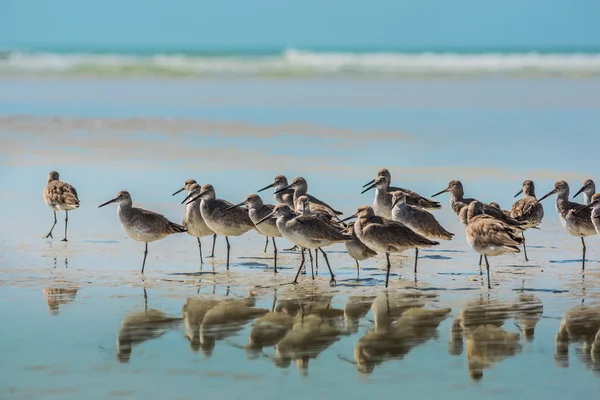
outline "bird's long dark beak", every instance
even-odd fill
[[[275,183],[273,183],[257,191],[260,192],[266,190],[272,187],[274,187]]]
[[[368,191],[376,187],[376,184],[374,183],[372,184],[362,191],[361,194],[363,194]]]
[[[282,188],[275,191],[274,190],[274,194],[280,193],[281,192],[285,190],[290,188],[291,186],[291,184],[288,185]]]
[[[586,186],[582,186],[573,196],[573,199],[577,197],[580,194],[586,189]]]
[[[109,204],[116,202],[118,200],[115,198],[112,199],[98,206],[98,208],[100,208]]]
[[[363,188],[372,184],[375,183],[375,179],[372,180],[361,187],[363,187]]]
[[[188,204],[194,201],[203,195],[203,192],[199,193],[197,192],[193,192],[189,194],[188,194],[181,204]],[[187,200],[191,198],[191,200],[187,201]]]
[[[225,211],[227,211],[237,207],[239,207],[245,204],[245,201],[242,202],[238,204],[234,205],[233,205],[225,209]]]
[[[398,202],[399,202],[400,198],[397,197],[393,202],[392,205],[391,209],[393,209]]]
[[[447,188],[443,190],[431,196],[431,197],[435,197],[439,195],[450,191],[450,188]]]
[[[180,189],[171,195],[174,196],[181,192],[185,190],[185,188],[182,188]]]
[[[523,193],[523,189],[522,189],[513,197],[515,198],[521,194]]]
[[[574,214],[578,214],[582,212],[587,209],[588,209],[593,206],[596,202],[593,202],[581,208],[574,212],[576,213]]]
[[[273,212],[269,214],[256,223],[255,225],[257,225],[272,217],[274,213],[275,212]]]
[[[556,189],[554,189],[548,193],[538,200],[538,202],[540,202],[550,196],[556,193]]]
[[[357,217],[357,215],[355,214],[353,215],[352,215],[339,221],[340,222],[344,222]]]

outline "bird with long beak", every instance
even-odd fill
[[[474,201],[468,205],[468,220],[466,230],[466,237],[469,244],[473,250],[483,256],[485,260],[487,272],[488,288],[491,289],[489,264],[488,260],[488,256],[496,256],[508,252],[520,253],[518,246],[523,240],[516,235],[516,231],[507,226],[500,221],[490,216],[484,214],[484,208],[482,202]]]
[[[406,195],[403,191],[396,191],[392,193],[393,198],[392,209],[392,220],[402,223],[418,234],[429,239],[436,239],[451,240],[454,234],[449,232],[445,229],[440,224],[431,213],[423,209],[413,206],[407,204]],[[414,272],[417,273],[417,266],[419,249],[415,246],[415,257]]]
[[[431,247],[439,244],[439,242],[430,240],[420,235],[412,230],[402,223],[375,215],[373,208],[368,206],[362,206],[358,208],[354,217],[358,218],[354,225],[354,230],[359,240],[372,250],[386,254],[387,263],[386,278],[385,286],[388,287],[391,266],[390,259],[390,253],[401,253],[410,248],[425,247]]]
[[[511,217],[524,224],[522,228],[526,229],[535,228],[541,223],[544,216],[544,210],[542,204],[537,199],[535,193],[535,187],[533,181],[527,180],[522,183],[522,189],[514,196],[515,198],[521,194],[524,194],[524,197],[513,204],[511,211]],[[525,261],[528,261],[524,231],[520,234],[522,235]]]
[[[217,234],[210,229],[202,217],[200,207],[200,199],[187,203],[183,221],[182,224],[186,229],[188,234],[197,238],[201,264],[203,264],[201,241],[200,238],[212,235],[213,237],[212,252],[210,258],[214,257],[214,251]],[[199,193],[201,189],[201,185],[192,180],[187,180],[183,190],[188,190],[188,195],[195,193]],[[195,183],[187,184],[192,181]]]
[[[195,184],[197,184],[196,180],[190,178],[185,181],[184,186],[172,194],[173,197],[183,191],[188,191],[188,195],[190,191],[190,187]]]
[[[302,249],[302,257],[300,266],[292,284],[297,284],[297,280],[300,273],[305,262],[304,249],[318,249],[324,257],[328,267],[331,277],[330,283],[335,284],[336,280],[329,263],[327,255],[322,248],[338,242],[341,242],[352,239],[347,235],[343,234],[317,217],[308,215],[297,215],[291,208],[283,204],[276,206],[272,212],[256,223],[259,225],[273,217],[277,218],[276,224],[283,237]]]
[[[463,186],[461,182],[457,180],[451,180],[449,183],[447,188],[433,195],[432,198],[447,192],[451,193],[450,202],[451,207],[461,222],[465,223],[461,218],[461,211],[464,207],[477,200],[473,198],[465,198]],[[522,225],[522,223],[507,215],[500,208],[492,206],[488,204],[482,203],[485,214],[491,216],[512,226],[518,227]]]
[[[296,207],[297,201],[299,197],[303,196],[307,196],[312,204],[316,204],[330,209],[333,214],[339,215],[344,214],[340,211],[336,210],[326,203],[322,201],[307,193],[308,187],[307,181],[302,177],[295,177],[292,183],[282,188],[275,191],[275,194],[281,193],[287,190],[292,189],[294,190],[293,196],[294,208]]]
[[[590,198],[590,203],[578,211],[576,212],[578,213],[581,211],[591,208],[591,221],[595,228],[597,234],[600,235],[600,193],[596,193]]]
[[[556,209],[563,227],[571,236],[581,237],[582,247],[582,269],[585,269],[585,261],[586,247],[584,237],[597,234],[595,228],[591,220],[591,210],[583,205],[569,201],[569,185],[564,181],[560,180],[555,183],[554,189],[539,199],[539,203],[553,194],[557,194],[556,203]]]
[[[355,259],[357,271],[357,276],[359,276],[360,266],[359,262],[375,256],[378,254],[359,240],[354,230],[354,222],[349,223],[344,232],[351,236],[351,240],[344,242],[347,251],[350,256]]]
[[[233,204],[227,201],[216,198],[215,190],[211,184],[203,185],[200,191],[189,194],[183,202],[190,203],[197,200],[201,200],[200,207],[202,217],[210,229],[217,234],[225,237],[227,246],[227,261],[226,266],[229,270],[230,258],[230,244],[228,238],[231,236],[240,236],[247,232],[255,227],[246,211],[240,208],[229,209]]]
[[[378,178],[383,176],[387,181],[387,187],[382,187],[381,191],[393,192],[400,191],[405,193],[407,204],[425,209],[440,209],[441,207],[440,203],[426,198],[413,191],[407,189],[391,186],[391,173],[386,169],[380,169],[377,173],[375,178],[361,187],[365,188],[370,186],[361,193],[364,193],[372,188],[377,188],[376,195],[373,207],[377,215],[383,216],[388,218],[392,217],[385,215],[386,204],[390,204],[386,201],[388,200],[384,193],[379,193],[379,186],[375,185]],[[384,208],[381,213],[377,211],[380,207]],[[379,194],[383,197],[378,200]]]
[[[257,192],[259,193],[270,188],[274,188],[274,196],[277,204],[285,204],[293,209],[295,208],[294,201],[294,189],[288,188],[288,181],[285,175],[277,175],[274,179],[273,183],[264,187]]]
[[[128,236],[135,241],[145,243],[145,249],[141,273],[144,273],[145,264],[148,251],[148,243],[161,239],[171,234],[177,233],[181,233],[186,231],[184,227],[168,220],[165,216],[145,209],[133,207],[130,194],[126,191],[120,191],[114,198],[98,206],[99,208],[114,203],[118,203],[117,213],[119,220]]]
[[[275,237],[280,237],[282,236],[276,224],[276,218],[273,217],[266,220],[262,223],[258,224],[265,216],[272,213],[275,206],[270,204],[264,204],[262,198],[257,194],[249,194],[243,202],[237,204],[229,207],[226,211],[239,207],[246,206],[250,219],[255,226],[259,233],[265,236],[266,240],[264,251],[266,253],[270,237],[272,240],[274,251],[274,273],[277,273],[277,247],[275,241]]]
[[[593,180],[591,179],[585,179],[582,183],[582,187],[577,191],[573,197],[573,199],[577,197],[579,194],[583,193],[584,205],[588,205],[592,202],[592,197],[595,193],[595,184]]]

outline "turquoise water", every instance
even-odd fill
[[[96,208],[120,190],[129,190],[135,202],[179,222],[183,215],[182,198],[170,196],[188,178],[215,185],[218,196],[236,202],[270,183],[276,174],[306,177],[311,193],[349,214],[359,205],[372,203],[372,193],[360,195],[361,186],[382,166],[391,170],[393,183],[429,196],[445,187],[450,179],[461,179],[468,195],[509,208],[524,179],[534,179],[539,196],[547,193],[558,178],[568,180],[573,194],[584,178],[593,177],[600,124],[600,82],[596,79],[381,79],[377,80],[269,79],[48,79],[43,78],[0,79],[0,167],[2,206],[0,213],[0,317],[7,327],[1,343],[0,397],[95,398],[191,398],[199,395],[219,398],[264,397],[316,397],[404,396],[466,398],[541,398],[562,395],[592,397],[599,387],[597,358],[592,351],[594,325],[584,341],[573,339],[566,364],[555,339],[567,311],[590,306],[583,319],[598,318],[598,237],[588,237],[587,272],[580,272],[580,242],[561,229],[551,199],[543,201],[547,213],[540,231],[527,232],[530,262],[525,263],[521,254],[491,258],[493,290],[487,290],[460,225],[442,197],[443,208],[434,215],[456,238],[422,254],[417,282],[412,273],[413,253],[394,257],[390,289],[383,289],[385,258],[362,261],[358,280],[354,261],[337,245],[327,250],[339,284],[332,289],[323,264],[314,283],[305,275],[295,289],[289,285],[299,261],[298,253],[281,252],[282,273],[272,276],[270,250],[263,254],[264,239],[253,233],[231,239],[233,264],[229,272],[224,267],[225,246],[219,238],[216,259],[200,268],[195,239],[184,234],[150,244],[145,278],[139,274],[143,246],[125,237],[112,207]],[[189,297],[253,300],[251,306],[293,315],[300,331],[319,315],[321,344],[301,342],[287,364],[273,344],[251,359],[244,348],[257,319],[217,324],[205,335],[199,351],[191,349],[184,320],[158,326],[147,323],[128,333],[143,342],[133,345],[129,362],[123,362],[123,325],[133,313],[163,312],[168,317],[183,318],[182,307]],[[78,190],[83,206],[69,215],[69,244],[60,243],[64,216],[59,212],[54,241],[41,239],[52,223],[52,214],[41,199],[48,171],[54,169]],[[520,333],[519,342],[502,346],[488,334],[467,332],[461,352],[451,326],[475,302],[483,302],[484,325],[501,324],[502,334]],[[406,318],[395,303],[431,296],[414,304],[430,310],[452,309],[436,327]],[[359,295],[364,317],[339,313]],[[386,346],[361,347],[368,333]],[[524,338],[525,326],[535,323],[534,339]],[[473,367],[483,365],[483,379],[473,379]],[[295,315],[290,304],[303,304],[303,312]],[[203,247],[207,253],[211,239],[204,238]],[[507,317],[491,318],[495,311]],[[289,247],[282,239],[277,247]],[[379,306],[370,308],[373,297]]]

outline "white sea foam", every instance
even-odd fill
[[[291,49],[275,55],[234,55],[222,56],[171,54],[161,54],[145,56],[114,54],[67,54],[36,52],[8,52],[0,55],[0,74],[55,74],[111,76],[129,75],[202,76],[234,75],[275,76],[303,76],[352,75],[367,76],[390,75],[426,76],[447,75],[463,76],[492,74],[507,75],[543,75],[592,76],[600,75],[600,54],[579,53],[555,54],[529,53],[491,53],[471,54],[449,53],[397,53],[391,52],[369,53],[334,52],[314,52]]]

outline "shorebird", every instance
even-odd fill
[[[380,169],[377,173],[376,178],[364,185],[363,184],[363,188],[375,184],[378,177],[382,176],[386,178],[388,185],[384,190],[390,192],[400,191],[405,193],[407,200],[407,204],[416,206],[425,209],[440,209],[441,207],[440,203],[426,198],[410,190],[402,188],[390,186],[391,184],[391,176],[390,172],[386,169]],[[374,205],[377,203],[378,192],[376,192],[376,196]],[[373,206],[375,211],[379,215],[380,215],[377,211],[377,207]],[[363,190],[363,194],[364,192],[371,189],[371,188]]]
[[[491,289],[489,264],[488,260],[488,256],[496,256],[508,252],[520,253],[518,246],[523,240],[517,236],[517,231],[508,226],[504,223],[493,217],[488,215],[484,215],[484,207],[482,203],[478,201],[471,201],[468,207],[468,215],[466,231],[466,237],[469,244],[473,250],[483,256],[485,260],[487,272],[488,289]]]
[[[584,203],[585,205],[589,205],[592,201],[592,197],[595,193],[595,184],[593,180],[591,179],[585,179],[582,183],[582,187],[577,191],[573,197],[573,199],[577,197],[580,193],[583,193]]]
[[[592,223],[595,227],[596,233],[600,235],[600,193],[595,193],[592,197],[589,204],[585,206],[582,210],[585,209],[592,208],[591,215],[591,219]]]
[[[524,224],[522,227],[523,229],[536,228],[542,221],[544,214],[543,206],[537,199],[535,193],[535,187],[533,181],[527,180],[523,182],[522,188],[514,197],[518,197],[521,193],[525,194],[523,198],[514,203],[511,210],[511,217]],[[523,245],[525,260],[528,261],[524,231],[522,233]]]
[[[295,285],[305,262],[304,249],[311,249],[320,250],[326,261],[331,277],[330,283],[335,283],[335,276],[332,271],[329,263],[327,255],[321,248],[339,242],[349,240],[349,236],[343,234],[317,217],[306,215],[298,215],[287,205],[280,204],[275,207],[272,213],[266,216],[256,224],[260,224],[272,217],[277,217],[277,226],[283,237],[302,249],[302,258],[300,266],[293,282]]]
[[[174,196],[183,191],[188,191],[188,195],[190,191],[190,187],[195,184],[197,184],[196,180],[192,179],[187,179],[185,182],[183,187],[172,194],[172,196]]]
[[[451,192],[450,203],[451,207],[458,217],[464,223],[463,219],[464,213],[461,216],[461,211],[464,207],[477,200],[473,198],[465,198],[463,186],[461,182],[457,180],[451,180],[449,183],[447,188],[431,196],[434,197],[447,192]],[[491,216],[512,226],[518,227],[518,226],[523,225],[518,221],[505,214],[501,209],[490,205],[490,204],[481,203],[483,207],[485,214]]]
[[[217,234],[210,229],[202,217],[200,207],[200,200],[195,200],[195,201],[187,203],[183,221],[182,224],[187,231],[188,234],[197,238],[199,248],[201,264],[203,264],[201,241],[200,238],[212,235],[213,237],[212,253],[210,257],[214,257],[214,251]],[[189,182],[194,180],[188,180],[183,190],[187,190],[189,195],[193,193],[199,193],[201,186],[195,182],[188,185]]]
[[[386,281],[385,286],[388,286],[391,265],[389,257],[390,253],[401,253],[410,248],[423,247],[431,247],[440,243],[426,238],[413,231],[404,224],[385,218],[376,215],[372,207],[366,206],[362,206],[357,209],[355,216],[358,218],[354,225],[354,230],[359,240],[376,252],[381,252],[386,254],[387,264]]]
[[[274,188],[274,197],[278,204],[285,204],[294,210],[294,201],[293,197],[294,191],[293,189],[285,189],[288,185],[288,179],[283,175],[277,175],[274,179],[273,183],[257,191],[259,193],[270,188]]]
[[[373,257],[378,254],[363,243],[359,240],[354,230],[354,224],[352,221],[348,226],[344,232],[349,233],[352,239],[344,242],[347,252],[355,260],[357,269],[357,273],[359,273],[359,269],[360,267],[359,262]]]
[[[323,206],[329,209],[337,215],[344,214],[340,211],[338,211],[326,203],[322,201],[307,193],[308,187],[307,181],[302,177],[295,177],[292,183],[282,188],[275,191],[274,193],[278,193],[283,192],[288,189],[293,189],[294,191],[293,197],[294,207],[299,197],[303,196],[307,196],[312,204]]]
[[[266,238],[266,240],[264,252],[266,252],[269,238],[273,239],[272,240],[274,251],[274,273],[277,273],[277,247],[275,241],[275,237],[280,237],[282,236],[277,227],[276,218],[269,218],[259,225],[258,222],[268,215],[272,213],[275,206],[270,204],[264,204],[260,196],[256,194],[249,194],[243,202],[232,206],[226,209],[226,211],[246,205],[250,219],[255,226],[259,233],[263,234]]]
[[[98,206],[98,208],[114,203],[118,203],[117,214],[119,219],[127,235],[132,239],[136,241],[145,243],[145,249],[141,272],[143,274],[148,250],[148,243],[162,239],[171,234],[185,232],[185,227],[170,221],[162,215],[145,209],[133,207],[130,194],[126,191],[119,191],[114,198]]]
[[[490,202],[489,205],[498,209],[503,212],[506,216],[511,217],[511,211],[504,209],[498,204],[500,203],[494,202]]]
[[[200,199],[201,201],[200,208],[202,216],[208,227],[217,234],[225,237],[227,245],[227,261],[226,266],[229,270],[230,252],[229,236],[240,236],[247,232],[255,227],[246,211],[240,208],[235,208],[228,210],[233,204],[227,201],[216,198],[215,190],[212,185],[208,184],[201,187],[200,192],[188,195],[184,201],[191,202]]]
[[[560,180],[555,183],[554,189],[539,199],[540,202],[553,194],[557,194],[556,205],[556,209],[563,227],[571,236],[581,237],[582,247],[582,269],[585,269],[585,257],[586,249],[584,237],[597,234],[591,219],[591,210],[583,205],[569,201],[569,187],[567,182]]]
[[[80,204],[77,193],[74,187],[67,183],[59,180],[59,173],[55,171],[51,171],[48,175],[48,182],[44,190],[44,199],[46,204],[53,209],[54,215],[54,222],[49,232],[44,238],[53,238],[52,232],[57,222],[56,211],[65,211],[65,236],[62,241],[67,242],[68,212],[78,208]]]
[[[392,220],[398,222],[402,223],[418,234],[429,239],[436,239],[451,240],[454,235],[443,228],[431,213],[423,209],[413,206],[407,204],[407,200],[405,192],[399,191],[392,192],[393,199],[392,208]],[[415,247],[415,261],[414,272],[417,272],[418,253],[419,253],[418,247]]]

